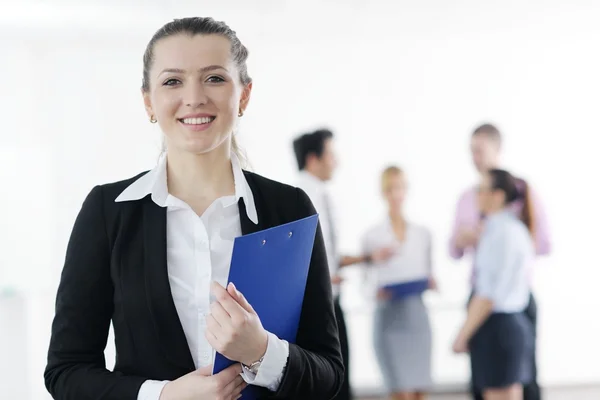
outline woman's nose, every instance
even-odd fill
[[[200,106],[204,105],[208,103],[208,97],[205,91],[203,86],[200,84],[190,84],[185,92],[185,96],[184,100],[187,107],[196,108]]]

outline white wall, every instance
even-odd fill
[[[438,383],[464,383],[468,379],[467,358],[451,355],[450,343],[462,317],[469,263],[454,263],[447,258],[446,244],[457,195],[475,179],[468,157],[468,133],[478,123],[487,119],[498,123],[506,134],[505,166],[529,179],[543,198],[551,219],[555,246],[552,256],[540,262],[535,283],[540,309],[539,373],[544,384],[600,381],[596,360],[600,359],[597,283],[599,262],[594,243],[600,218],[595,204],[598,193],[596,172],[600,167],[597,155],[600,53],[600,3],[589,1],[532,1],[478,2],[474,0],[403,2],[282,1],[258,2],[254,7],[232,0],[214,5],[185,2],[132,2],[117,13],[107,1],[96,10],[66,1],[24,12],[17,2],[3,2],[2,10],[14,9],[12,14],[1,13],[0,111],[3,123],[0,132],[1,225],[0,236],[0,287],[16,287],[26,300],[29,348],[27,355],[31,398],[45,398],[41,382],[54,294],[70,229],[85,195],[95,184],[126,178],[153,166],[157,156],[160,133],[146,119],[139,93],[142,51],[154,30],[173,16],[209,14],[229,22],[251,50],[250,72],[255,82],[252,102],[243,121],[240,138],[257,172],[293,184],[296,174],[290,143],[295,134],[324,124],[336,130],[341,167],[333,185],[340,202],[342,247],[354,253],[363,230],[382,215],[376,178],[383,164],[395,162],[407,169],[411,183],[409,210],[412,220],[427,224],[434,231],[441,293],[428,296],[435,333],[435,378]],[[353,383],[362,387],[380,383],[370,349],[369,306],[358,296],[358,279],[350,272],[344,292],[353,348]],[[20,378],[0,377],[0,388]],[[69,15],[58,4],[68,4]]]

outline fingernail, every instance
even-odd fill
[[[237,295],[241,295],[241,294],[237,288],[232,282],[231,285]]]

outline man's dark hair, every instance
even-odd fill
[[[476,128],[473,132],[472,136],[484,135],[493,141],[500,145],[502,141],[502,136],[498,128],[494,125],[489,123],[485,123]]]
[[[299,170],[304,170],[306,166],[306,161],[309,155],[313,154],[320,158],[323,153],[326,140],[333,138],[333,133],[327,129],[320,129],[313,132],[304,134],[297,138],[293,142],[293,146]]]

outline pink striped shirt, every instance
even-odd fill
[[[477,202],[477,191],[475,187],[471,187],[461,195],[457,204],[455,218],[451,238],[449,244],[449,252],[451,257],[455,259],[461,259],[464,254],[473,252],[474,248],[468,248],[464,250],[457,248],[455,244],[457,235],[461,229],[476,229],[481,220],[481,216]],[[533,204],[534,219],[535,225],[535,241],[537,256],[550,254],[551,246],[550,234],[547,217],[541,201],[534,191],[530,191]],[[520,213],[522,208],[522,203],[517,201],[512,208],[515,213]]]

